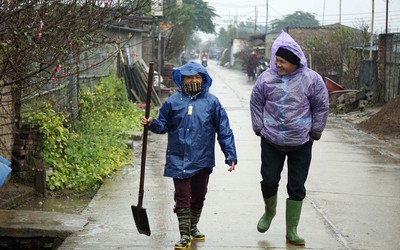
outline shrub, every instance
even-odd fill
[[[126,142],[126,131],[140,131],[139,121],[144,112],[128,100],[124,84],[114,77],[108,77],[101,80],[91,92],[89,88],[81,90],[79,99],[80,107],[77,121],[72,126],[62,113],[56,113],[48,103],[40,110],[36,110],[29,115],[29,119],[33,126],[39,129],[42,136],[43,144],[42,154],[47,166],[53,169],[46,177],[47,185],[50,190],[69,189],[79,191],[92,191],[98,188],[101,183],[117,169],[133,162],[132,153]]]

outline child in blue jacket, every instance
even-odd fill
[[[227,114],[216,96],[209,92],[212,80],[205,68],[194,61],[191,61],[173,71],[173,79],[178,87],[178,91],[169,97],[159,110],[158,118],[142,118],[141,126],[149,126],[149,131],[160,134],[168,133],[168,142],[164,172],[164,176],[173,178],[175,190],[174,195],[175,204],[174,210],[178,218],[181,238],[175,245],[175,249],[184,249],[191,244],[191,238],[204,241],[205,237],[197,228],[207,191],[209,177],[215,165],[215,138],[219,143],[220,147],[226,158],[225,163],[229,165],[229,173],[236,168],[237,160],[234,138]]]

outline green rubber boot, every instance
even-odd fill
[[[191,235],[193,239],[198,240],[205,240],[205,235],[201,233],[197,227],[197,225],[199,221],[201,215],[202,209],[191,209]]]
[[[266,232],[269,228],[272,221],[272,220],[276,214],[277,198],[277,194],[275,194],[275,195],[267,199],[264,199],[265,207],[265,211],[261,218],[259,220],[257,226],[257,230],[261,233],[262,233]]]
[[[179,229],[181,237],[179,241],[175,244],[175,248],[173,249],[186,249],[186,248],[191,246],[190,227],[190,219],[191,221],[190,212],[190,208],[185,208],[183,209],[176,209],[176,213],[178,218],[179,225]]]
[[[305,244],[305,240],[297,235],[297,227],[299,222],[302,206],[303,201],[296,201],[287,199],[286,202],[286,237],[287,243],[289,243],[298,246],[304,246]]]

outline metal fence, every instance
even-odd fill
[[[66,63],[60,66],[61,68],[56,77],[49,81],[38,84],[31,84],[35,87],[24,88],[21,98],[22,112],[24,112],[24,106],[28,106],[36,102],[44,101],[53,104],[55,111],[66,112],[73,118],[77,118],[79,89],[86,87],[93,88],[98,82],[100,78],[107,76],[112,72],[116,72],[116,58],[120,54],[116,52],[114,47],[108,47],[82,53],[80,56],[79,63]],[[15,101],[13,90],[1,87],[1,97],[0,102],[2,108],[0,110],[0,154],[11,160],[14,143],[14,138],[16,138],[16,130],[14,105]],[[77,68],[74,74],[70,72],[73,68]],[[40,77],[35,78],[40,80]]]
[[[361,60],[359,72],[359,77],[358,88],[361,89],[374,92],[374,101],[378,103],[385,103],[400,95],[400,33],[394,33],[392,34],[380,34],[379,36],[378,45],[367,49],[373,51],[373,56],[372,60]]]
[[[77,68],[75,64],[67,62],[61,66],[61,70],[58,75],[60,76],[53,79],[53,81],[42,85],[39,89],[32,91],[32,89],[27,89],[29,92],[23,100],[23,103],[29,103],[29,101],[42,99],[43,100],[49,101],[53,104],[56,111],[68,111],[73,118],[75,118],[78,107],[78,98],[79,92],[78,88],[89,87],[92,89],[98,82],[100,78],[108,76],[111,70],[115,70],[115,57],[110,56],[110,51],[104,50],[98,50],[91,52],[85,52],[80,55],[79,64],[79,73],[73,73],[69,72],[71,68]]]
[[[379,50],[382,50],[383,55],[382,56],[383,66],[382,71],[380,76],[378,73],[378,80],[382,81],[382,85],[384,90],[383,96],[385,101],[386,102],[394,98],[400,94],[400,32],[395,34],[382,34],[379,38]]]

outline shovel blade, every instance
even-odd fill
[[[134,219],[137,229],[140,234],[144,234],[148,236],[150,236],[151,232],[150,229],[147,215],[146,210],[145,208],[137,206],[131,206],[132,211]]]

